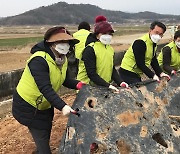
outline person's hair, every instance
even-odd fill
[[[59,27],[53,27],[47,30],[44,36],[44,40],[49,40],[49,39],[51,36],[56,34],[60,32],[60,31],[64,31],[66,33],[70,35],[70,32],[65,29],[65,27],[57,26]]]
[[[83,29],[90,31],[90,26],[88,22],[83,21],[83,22],[80,23],[78,27],[78,30]]]
[[[153,21],[155,22],[151,23],[150,28],[152,31],[155,27],[156,26],[161,27],[165,33],[166,29],[166,26],[162,23],[158,21]]]
[[[180,30],[179,30],[175,32],[174,36],[174,40],[176,40],[179,36],[180,38]]]

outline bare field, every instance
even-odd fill
[[[43,26],[21,26],[5,27],[1,26],[0,29],[0,39],[9,38],[15,38],[32,37],[43,36],[46,31],[50,28],[54,26],[45,25]],[[67,25],[61,25],[68,28],[67,29],[71,31],[72,32],[76,31],[76,26],[70,25],[71,26]]]
[[[4,72],[22,68],[24,67],[27,59],[30,55],[30,52],[29,54],[31,47],[36,43],[31,43],[26,46],[8,47],[3,48],[3,47],[0,46],[0,50],[2,48],[5,50],[0,52],[0,72]],[[52,26],[18,26],[16,27],[0,27],[0,41],[1,43],[1,39],[6,39],[32,37],[36,37],[43,36],[46,30]],[[112,41],[112,45],[115,51],[123,51],[127,49],[133,41],[143,35],[144,33],[140,32],[142,33],[126,35],[126,33],[120,36],[115,34]],[[161,43],[170,41],[171,37],[168,29]],[[72,34],[76,29],[76,26],[64,26],[69,29]],[[120,30],[123,31],[122,27]],[[116,29],[118,29],[117,26]],[[126,30],[127,32],[127,27]],[[118,30],[117,33],[118,35]]]

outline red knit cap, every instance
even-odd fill
[[[98,23],[103,21],[107,21],[107,18],[105,16],[101,15],[97,16],[96,15],[95,22],[96,23]]]
[[[96,23],[94,29],[94,33],[99,34],[100,33],[105,34],[109,32],[112,33],[114,33],[114,31],[111,25],[112,24],[110,24],[106,21],[101,21],[103,22]]]

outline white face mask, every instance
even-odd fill
[[[55,50],[60,54],[64,54],[64,55],[68,53],[69,51],[70,46],[69,43],[60,43],[55,46]]]
[[[180,49],[180,42],[175,41],[176,46]]]
[[[100,39],[101,43],[106,44],[104,45],[109,45],[112,39],[112,35],[106,34],[104,34],[100,36]]]
[[[158,43],[161,39],[160,35],[156,34],[153,34],[149,37],[151,37],[151,39],[154,43]]]

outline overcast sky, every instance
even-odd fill
[[[104,9],[121,11],[133,13],[135,12],[148,11],[164,14],[180,15],[180,0],[73,0],[63,0],[66,2],[70,4],[81,4],[79,3],[87,4],[91,4],[96,5]],[[60,2],[60,0],[0,0],[0,17],[4,17],[16,15],[39,7],[41,6],[45,6],[50,5],[54,3]]]

